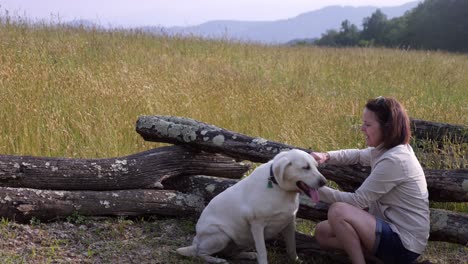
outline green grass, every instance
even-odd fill
[[[135,122],[140,115],[168,115],[188,117],[245,134],[320,151],[344,148],[364,148],[364,140],[359,130],[362,110],[366,100],[380,95],[394,96],[405,105],[411,117],[435,121],[468,125],[468,55],[437,52],[360,48],[335,49],[331,48],[271,46],[235,42],[206,40],[194,37],[188,38],[149,35],[139,32],[87,30],[46,24],[31,26],[20,18],[16,24],[3,15],[0,19],[0,141],[0,154],[82,158],[94,158],[122,156],[157,147],[162,144],[146,142],[135,132]],[[450,145],[449,155],[466,159],[467,145]],[[435,206],[468,213],[468,204],[437,204]],[[112,239],[120,239],[119,235],[128,223],[116,223],[114,233],[103,232]],[[51,241],[48,252],[39,253],[52,258],[63,241]],[[419,156],[423,162],[435,168],[445,166],[436,159]],[[104,254],[90,244],[87,249],[89,257]],[[0,256],[11,263],[22,263],[23,257]],[[72,223],[85,221],[76,214],[68,219]],[[1,221],[2,236],[10,236],[3,232],[9,224]],[[312,232],[313,225],[305,224],[301,229]],[[188,229],[193,226],[185,224],[181,228]]]

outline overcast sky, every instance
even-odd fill
[[[266,21],[291,18],[303,13],[319,9],[323,7],[332,5],[353,6],[395,6],[414,1],[415,0],[72,0],[0,0],[0,9],[2,14],[7,9],[10,14],[48,20],[52,17],[56,21],[65,22],[77,19],[83,19],[97,22],[102,25],[125,26],[140,26],[144,25],[159,26],[184,26],[197,25],[208,21],[217,20]]]

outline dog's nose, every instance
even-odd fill
[[[326,185],[326,180],[324,179],[320,179],[318,184],[319,186],[320,187],[324,187],[322,186]]]

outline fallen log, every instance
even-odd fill
[[[299,232],[296,232],[296,248],[298,256],[303,260],[305,260],[310,257],[319,258],[318,263],[350,264],[351,261],[345,251],[336,249],[325,249],[321,248],[315,238],[315,237]],[[268,245],[284,250],[285,246],[284,242],[280,237],[273,240],[268,241]],[[384,263],[378,259],[374,256],[365,256],[367,264],[379,264]],[[411,263],[415,264],[430,264],[431,262],[424,260],[417,260]]]
[[[430,208],[430,233],[429,240],[434,241],[442,241],[464,245],[468,245],[468,215],[461,213],[440,209]],[[322,203],[315,205],[309,203],[311,202],[304,202],[308,197],[302,197],[300,207],[297,215],[301,218],[317,221],[327,220],[326,213],[328,210],[328,206]],[[317,218],[318,215],[321,218]]]
[[[163,188],[161,183],[164,179],[175,176],[205,174],[228,178],[240,178],[249,169],[248,165],[235,162],[232,158],[217,154],[209,153],[180,146],[167,146],[123,157],[100,159],[76,159],[22,156],[0,155],[0,187],[32,188],[39,189],[66,190],[114,190],[148,188]]]
[[[237,182],[237,180],[203,176],[186,176],[169,178],[164,181],[164,186],[173,190],[141,190],[143,189],[112,191],[61,191],[0,187],[0,216],[20,222],[24,222],[34,218],[44,221],[62,219],[76,212],[81,215],[88,216],[142,216],[156,214],[166,216],[189,216],[197,218],[206,204],[216,195]],[[466,245],[468,241],[468,215],[439,209],[431,209],[431,229],[430,240],[451,242]],[[327,219],[328,205],[323,203],[313,204],[308,197],[300,195],[300,206],[297,216],[301,218],[316,221],[321,221]]]
[[[315,237],[311,236],[298,232],[297,231],[295,235],[296,239],[296,250],[299,258],[303,261],[311,257],[311,256],[319,263],[349,264],[352,263],[351,262],[348,256],[344,251],[340,250],[333,250],[321,249]],[[278,236],[277,238],[267,241],[268,247],[272,247],[281,252],[280,250],[284,251],[286,246],[282,237]],[[366,263],[375,263],[366,259]]]
[[[429,198],[431,201],[442,202],[468,202],[468,188],[466,185],[468,181],[468,169],[440,170],[428,169],[424,169],[424,171],[429,192]],[[321,173],[327,178],[337,183],[342,190],[350,192],[356,190],[370,173],[370,167],[358,165],[344,166],[338,166],[326,164],[319,167]]]
[[[0,216],[19,222],[27,222],[33,218],[43,221],[63,219],[75,213],[85,216],[142,216],[155,214],[165,216],[198,216],[204,206],[204,200],[199,196],[192,194],[188,194],[167,190],[146,190],[140,189],[112,191],[59,191],[43,190],[23,188],[16,188],[0,187]]]
[[[143,116],[138,119],[136,126],[136,130],[145,140],[150,141],[162,142],[181,145],[186,145],[209,152],[221,153],[235,158],[241,160],[248,160],[256,162],[267,162],[281,151],[295,148],[310,152],[310,150],[267,140],[262,138],[256,138],[224,129],[188,118],[161,116]],[[429,192],[429,196],[432,201],[445,202],[468,202],[468,191],[465,185],[468,180],[468,169],[452,170],[431,170],[425,169]],[[357,165],[349,166],[335,166],[326,164],[319,166],[319,169],[326,177],[334,181],[343,189],[349,191],[355,190],[369,174],[371,168]]]
[[[318,243],[314,237],[300,232],[295,232],[296,242],[296,250],[299,257],[303,260],[312,256],[315,258],[319,258],[318,263],[350,264],[351,262],[348,256],[345,251],[341,250],[333,249],[334,250],[320,248]],[[268,241],[268,245],[273,247],[280,248],[284,250],[285,246],[284,240],[280,236],[278,238]],[[383,263],[374,256],[366,256],[366,263],[371,264],[378,264]]]
[[[166,189],[171,190],[175,190],[179,192],[187,193],[191,193],[199,196],[203,198],[207,204],[210,200],[223,191],[239,181],[235,179],[223,179],[216,177],[201,175],[195,175],[197,176],[185,177],[172,177],[167,179],[162,182]]]
[[[456,125],[444,123],[427,121],[418,119],[411,119],[411,127],[413,136],[419,139],[426,139],[437,142],[442,143],[446,142],[459,143],[468,143],[468,127],[460,125]]]
[[[280,143],[271,141],[261,138],[255,138],[234,132],[188,118],[168,116],[143,116],[138,118],[136,126],[136,131],[147,141],[151,141],[169,143],[178,145],[182,144],[191,146],[198,149],[204,150],[209,152],[220,153],[242,160],[249,160],[255,162],[267,162],[277,154],[283,150],[297,148]],[[301,150],[310,151],[306,149]]]

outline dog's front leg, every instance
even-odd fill
[[[295,219],[293,219],[281,232],[282,235],[284,239],[288,256],[293,260],[298,260],[298,258],[296,250],[295,229],[296,225],[295,223]]]
[[[267,256],[264,233],[265,225],[263,222],[252,222],[251,225],[251,232],[253,236],[257,253],[257,260],[258,264],[266,264],[268,263]]]

